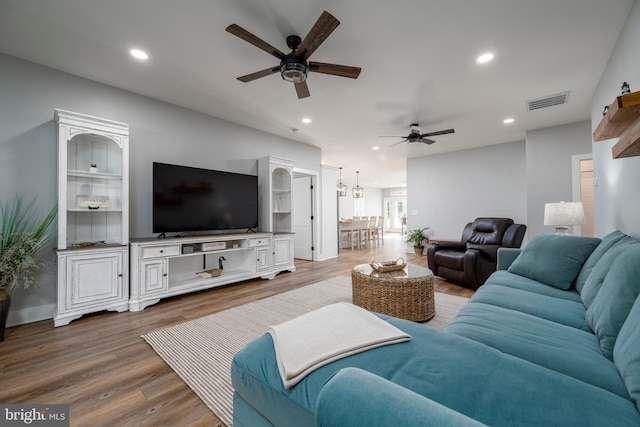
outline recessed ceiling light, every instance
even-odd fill
[[[378,150],[379,148],[379,146],[374,146],[373,145],[372,150]]]
[[[505,124],[509,124],[514,122],[515,121],[514,118],[507,118],[503,120],[504,125]]]
[[[302,119],[302,122],[306,124],[311,123],[312,119],[311,121],[311,118],[306,117]]]
[[[130,52],[131,55],[136,58],[142,60],[146,60],[148,59],[148,55],[145,51],[138,49],[131,49]]]
[[[482,64],[490,62],[494,57],[494,54],[492,53],[486,53],[481,55],[477,58],[477,62]]]

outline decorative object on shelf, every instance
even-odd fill
[[[429,238],[425,234],[426,231],[429,230],[429,227],[414,230],[410,230],[406,242],[414,244],[414,250],[417,255],[422,255],[424,250],[424,242],[429,243]]]
[[[609,109],[609,105],[606,105],[603,110],[602,114],[604,117],[607,113]]]
[[[555,226],[556,235],[571,235],[570,226],[585,224],[586,220],[582,202],[566,202],[562,201],[558,203],[546,203],[544,213],[544,226]]]
[[[106,241],[102,240],[103,241],[89,242],[82,242],[75,244],[72,245],[75,247],[88,247],[101,246],[106,245]]]
[[[379,261],[371,261],[370,265],[374,271],[379,272],[387,272],[403,270],[406,266],[404,259],[400,257],[395,260],[377,262]]]
[[[97,165],[92,163],[90,166],[90,173],[97,173]]]
[[[98,196],[80,195],[76,195],[76,203],[77,207],[86,207],[90,210],[97,210],[100,208],[110,208],[110,203],[109,196]]]
[[[621,87],[621,94],[624,95],[630,93],[630,87],[628,83],[624,81]]]
[[[225,256],[220,256],[218,260],[219,265],[219,269],[221,270],[225,269],[224,268],[222,261],[226,261],[227,260],[223,257]]]
[[[14,200],[0,205],[0,342],[4,339],[6,323],[11,303],[10,291],[20,288],[30,288],[35,284],[34,275],[36,270],[42,266],[45,262],[34,260],[35,255],[53,240],[56,230],[54,221],[57,214],[57,205],[55,205],[43,219],[38,218],[34,209],[35,198],[28,202],[24,202],[23,196],[16,196]]]
[[[364,196],[364,188],[359,186],[359,171],[356,171],[357,178],[357,182],[356,186],[352,189],[354,199],[355,198],[363,198]]]
[[[340,175],[339,179],[339,183],[337,187],[338,196],[342,197],[346,196],[347,192],[347,187],[346,185],[342,183],[341,178],[342,180],[342,167],[339,167]]]
[[[221,269],[216,268],[214,269],[205,270],[203,271],[195,273],[202,278],[209,278],[216,277],[220,276],[223,272],[223,270]]]

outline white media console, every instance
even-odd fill
[[[287,270],[294,271],[293,256],[293,234],[255,233],[251,234],[245,233],[171,238],[161,239],[157,238],[133,239],[130,243],[130,257],[131,265],[129,311],[139,311],[163,298],[215,287],[254,278],[273,279],[278,272]],[[219,262],[222,262],[222,274],[214,277],[202,277],[198,273],[219,267]]]

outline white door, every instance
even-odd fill
[[[293,213],[292,217],[294,237],[294,257],[300,259],[309,260],[313,260],[313,236],[312,203],[312,179],[310,175],[293,179]]]
[[[396,197],[384,198],[385,209],[384,216],[384,228],[385,232],[406,232],[403,222],[403,217],[406,218],[406,198]]]

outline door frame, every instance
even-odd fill
[[[580,162],[583,160],[593,160],[593,153],[586,153],[588,154],[572,155],[572,197],[573,201],[581,201],[581,179]],[[574,228],[575,234],[581,236],[582,234],[582,226],[577,224]]]

